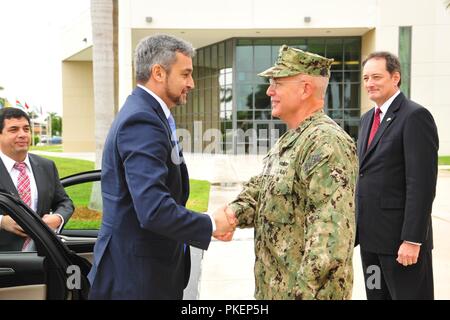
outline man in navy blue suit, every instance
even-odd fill
[[[128,98],[111,126],[104,148],[102,166],[103,219],[94,251],[94,262],[89,278],[91,284],[90,299],[182,299],[190,274],[190,245],[206,250],[213,235],[225,241],[235,228],[234,221],[230,225],[224,211],[219,209],[211,216],[194,212],[185,208],[189,193],[189,177],[175,133],[175,123],[170,111],[172,107],[186,103],[188,92],[194,88],[192,58],[195,52],[190,43],[164,34],[144,38],[137,46],[135,54],[135,66],[137,86]]]

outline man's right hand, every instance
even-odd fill
[[[8,215],[4,215],[1,221],[1,225],[0,228],[4,230],[15,234],[22,237],[27,237],[27,235],[21,227]]]
[[[221,207],[214,212],[213,217],[216,225],[216,229],[213,235],[216,238],[223,241],[230,241],[233,235],[237,224],[237,220],[233,212],[226,206]]]

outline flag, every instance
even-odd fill
[[[25,101],[25,108],[28,109],[29,109],[29,107],[27,103]]]
[[[23,109],[23,107],[19,100],[16,99],[16,107],[19,108]]]

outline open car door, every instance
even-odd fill
[[[10,215],[24,230],[35,243],[35,251],[28,252],[16,251],[0,251],[0,299],[73,299],[78,300],[87,298],[89,290],[89,283],[86,276],[91,266],[87,260],[78,256],[68,248],[46,224],[42,221],[40,217],[29,208],[18,198],[18,197],[8,193],[0,192],[0,211],[4,215]]]

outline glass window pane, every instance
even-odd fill
[[[282,39],[275,39],[273,40],[272,41],[272,46],[271,50],[272,52],[272,56],[271,61],[272,61],[271,65],[273,65],[277,59],[278,57],[278,53],[281,45],[285,44],[286,41]]]
[[[237,96],[235,96],[236,102],[237,110],[240,110],[253,109],[253,89],[252,85],[238,85],[235,91]]]
[[[193,103],[192,105],[188,105],[188,108],[187,113],[191,114],[193,113],[197,113],[198,111],[199,98],[198,96],[199,94],[198,89],[195,89],[193,93]]]
[[[226,56],[226,61],[225,68],[232,68],[233,66],[234,53],[233,48],[233,40],[228,40],[226,43],[226,53],[225,58]]]
[[[270,97],[266,94],[266,92],[268,88],[268,84],[263,84],[265,85],[256,85],[254,91],[255,89],[255,109],[271,109]]]
[[[270,110],[268,111],[255,111],[255,120],[270,120],[271,118],[271,112]]]
[[[226,86],[225,87],[225,94],[224,98],[225,108],[227,110],[232,110],[233,94],[232,85],[228,85]]]
[[[325,56],[328,58],[332,58],[335,60],[334,61],[331,67],[332,70],[342,70],[343,68],[343,44],[342,39],[328,39],[326,42],[326,52]]]
[[[204,62],[205,72],[205,76],[209,76],[212,74],[211,67],[211,58],[210,47],[207,47],[203,49],[204,53]]]
[[[197,66],[198,72],[198,77],[200,78],[204,77],[206,73],[204,67],[204,50],[200,49],[202,50],[198,50],[197,54],[198,58],[197,63],[198,61],[198,68]]]
[[[253,46],[249,45],[243,46],[245,45],[238,45],[236,48],[236,67],[239,73],[240,72],[251,72],[253,69]]]
[[[357,121],[344,121],[344,130],[355,140],[353,141],[357,141],[359,126],[359,120]]]
[[[360,117],[360,109],[344,109],[344,118],[347,120],[354,120],[359,121]]]
[[[218,68],[220,69],[224,69],[225,67],[225,44],[224,42],[220,42],[218,48]]]
[[[325,56],[325,39],[309,39],[307,43],[307,51],[324,56]]]
[[[197,53],[193,58],[193,76],[194,80],[198,78],[198,50]]]
[[[262,77],[257,76],[257,74],[265,70],[273,65],[271,54],[271,48],[269,40],[256,40],[254,50],[254,74],[255,80],[264,81]]]
[[[217,45],[213,45],[211,48],[211,66],[212,74],[215,75],[218,73],[218,47]]]
[[[237,111],[237,120],[252,120],[253,118],[253,111],[249,110],[251,111]]]
[[[331,72],[330,81],[329,81],[330,83],[335,82],[339,83],[343,81],[343,73],[340,71],[333,71],[335,72]]]
[[[327,113],[332,119],[336,120],[343,119],[343,110],[341,109],[328,109]]]
[[[330,83],[330,84],[327,91],[327,97],[326,101],[328,110],[329,109],[337,109],[342,108],[342,91],[343,86],[342,84],[334,83]]]
[[[360,39],[345,39],[344,42],[344,68],[347,70],[358,70],[360,69],[361,61],[360,62],[361,48]]]
[[[254,76],[254,72],[253,71],[249,72],[241,71],[238,67],[236,77],[237,82],[239,82],[238,86],[239,85],[242,83],[253,83]]]
[[[344,72],[344,81],[347,82],[360,83],[360,72]]]
[[[344,87],[344,102],[345,108],[357,108],[359,105],[359,93],[360,85],[358,84],[345,84]]]

